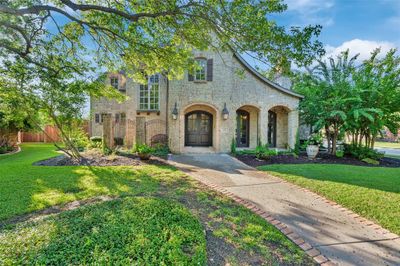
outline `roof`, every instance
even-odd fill
[[[234,55],[245,68],[252,74],[260,80],[268,85],[273,88],[284,93],[301,99],[305,97],[304,96],[300,94],[296,93],[289,89],[287,89],[272,81],[268,79],[261,74],[255,69],[246,62],[238,53],[234,53]]]

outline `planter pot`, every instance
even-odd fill
[[[151,154],[147,153],[138,153],[139,158],[142,160],[149,160],[151,156]]]
[[[314,159],[317,155],[319,151],[319,146],[317,145],[308,145],[306,149],[308,158],[310,159]]]

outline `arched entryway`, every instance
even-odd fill
[[[213,135],[212,131],[213,125],[213,115],[205,111],[196,110],[188,113],[185,116],[185,146],[213,146]]]
[[[254,148],[257,146],[259,135],[259,114],[260,110],[258,107],[250,105],[244,105],[236,110],[236,125],[235,134],[236,146],[239,148]]]
[[[268,111],[268,143],[269,147],[276,147],[277,143],[277,113],[273,111],[269,110],[271,111]]]
[[[279,105],[273,107],[268,110],[268,145],[271,147],[282,148],[286,148],[289,146],[288,121],[288,115],[290,111],[289,107]]]
[[[249,137],[250,129],[250,113],[244,110],[237,110],[236,113],[237,114],[236,119],[236,141],[237,147],[249,147],[250,143],[250,135]]]

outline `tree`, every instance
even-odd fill
[[[17,101],[18,105],[14,105],[10,110],[10,114],[14,119],[18,119],[18,113],[23,113],[22,118],[28,121],[32,121],[34,128],[44,131],[40,124],[33,119],[39,112],[45,115],[59,130],[61,139],[65,145],[65,149],[55,144],[58,148],[62,150],[73,159],[79,160],[80,156],[79,152],[73,140],[76,129],[76,121],[81,119],[82,113],[82,109],[86,100],[87,96],[99,97],[101,96],[112,97],[118,100],[126,98],[116,90],[110,86],[106,86],[104,81],[100,78],[93,80],[87,77],[80,76],[76,73],[84,73],[91,70],[87,65],[77,65],[73,69],[68,67],[60,67],[57,75],[53,75],[51,70],[36,65],[26,66],[23,60],[19,59],[15,61],[6,61],[0,71],[5,80],[11,85],[7,86],[3,86],[2,94],[5,98],[5,102],[10,106],[13,101]]]
[[[9,56],[23,58],[26,62],[51,70],[55,73],[60,70],[52,63],[57,60],[45,47],[50,43],[54,43],[54,39],[72,56],[83,59],[89,52],[97,64],[113,69],[125,68],[130,73],[135,73],[137,78],[158,72],[167,71],[170,78],[182,77],[184,70],[196,67],[192,57],[192,49],[225,51],[231,49],[238,53],[251,52],[256,57],[267,61],[272,65],[288,66],[292,62],[302,65],[310,63],[316,54],[323,53],[322,44],[313,38],[320,34],[321,26],[308,26],[304,28],[293,27],[288,31],[268,18],[271,14],[283,12],[287,7],[280,0],[264,1],[243,0],[235,1],[219,1],[207,0],[203,1],[187,0],[110,1],[34,0],[3,0],[0,5],[0,27],[2,31],[0,42],[0,52],[3,57]],[[286,64],[282,63],[284,57]]]
[[[351,75],[355,69],[354,65],[357,55],[349,59],[349,51],[347,50],[339,55],[336,60],[333,58],[329,58],[329,62],[318,60],[318,65],[304,74],[300,74],[295,84],[294,89],[305,96],[305,99],[301,101],[300,108],[306,122],[314,126],[316,130],[324,129],[327,137],[329,149],[332,154],[336,154],[336,146],[339,135],[346,125],[347,118],[347,114],[346,110],[352,105],[355,100],[352,94],[352,90]]]
[[[400,57],[396,55],[397,50],[393,49],[388,52],[383,58],[379,57],[381,50],[377,49],[371,53],[371,57],[365,61],[353,74],[354,89],[354,93],[358,98],[358,103],[353,105],[350,112],[354,119],[347,129],[351,132],[353,144],[361,146],[363,139],[365,147],[373,148],[375,139],[383,128],[386,127],[393,132],[397,132],[400,126]]]
[[[17,84],[13,83],[12,81],[6,80],[2,77],[0,77],[0,147],[12,147],[17,143],[15,138],[18,132],[22,130],[29,130],[33,129],[35,123],[40,123],[40,115],[31,108],[27,107],[23,108],[24,107],[23,103],[18,94],[15,93]]]
[[[351,136],[352,144],[359,147],[373,148],[375,139],[384,126],[396,132],[400,126],[400,57],[396,55],[396,50],[389,51],[383,58],[379,59],[380,49],[376,49],[368,60],[355,67],[357,55],[349,59],[349,51],[342,52],[336,59],[329,58],[329,64],[320,60],[316,67],[306,73],[298,73],[294,89],[306,97],[300,104],[300,108],[305,121],[314,126],[316,130],[325,130],[328,143],[328,148],[332,154],[336,154],[336,147],[338,136],[347,134]]]

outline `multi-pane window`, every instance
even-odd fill
[[[124,123],[126,118],[126,114],[124,113],[116,113],[115,116],[115,123]]]
[[[100,114],[96,113],[95,116],[95,123],[100,123]]]
[[[110,80],[110,85],[116,89],[118,89],[118,78],[116,77],[111,77]]]
[[[143,85],[140,85],[140,98],[139,109],[142,110],[159,110],[159,76],[160,75],[156,74],[151,76],[148,79],[148,84]]]
[[[194,77],[196,81],[206,81],[206,74],[207,60],[205,59],[196,59],[197,65],[198,63],[198,68],[196,70]]]

